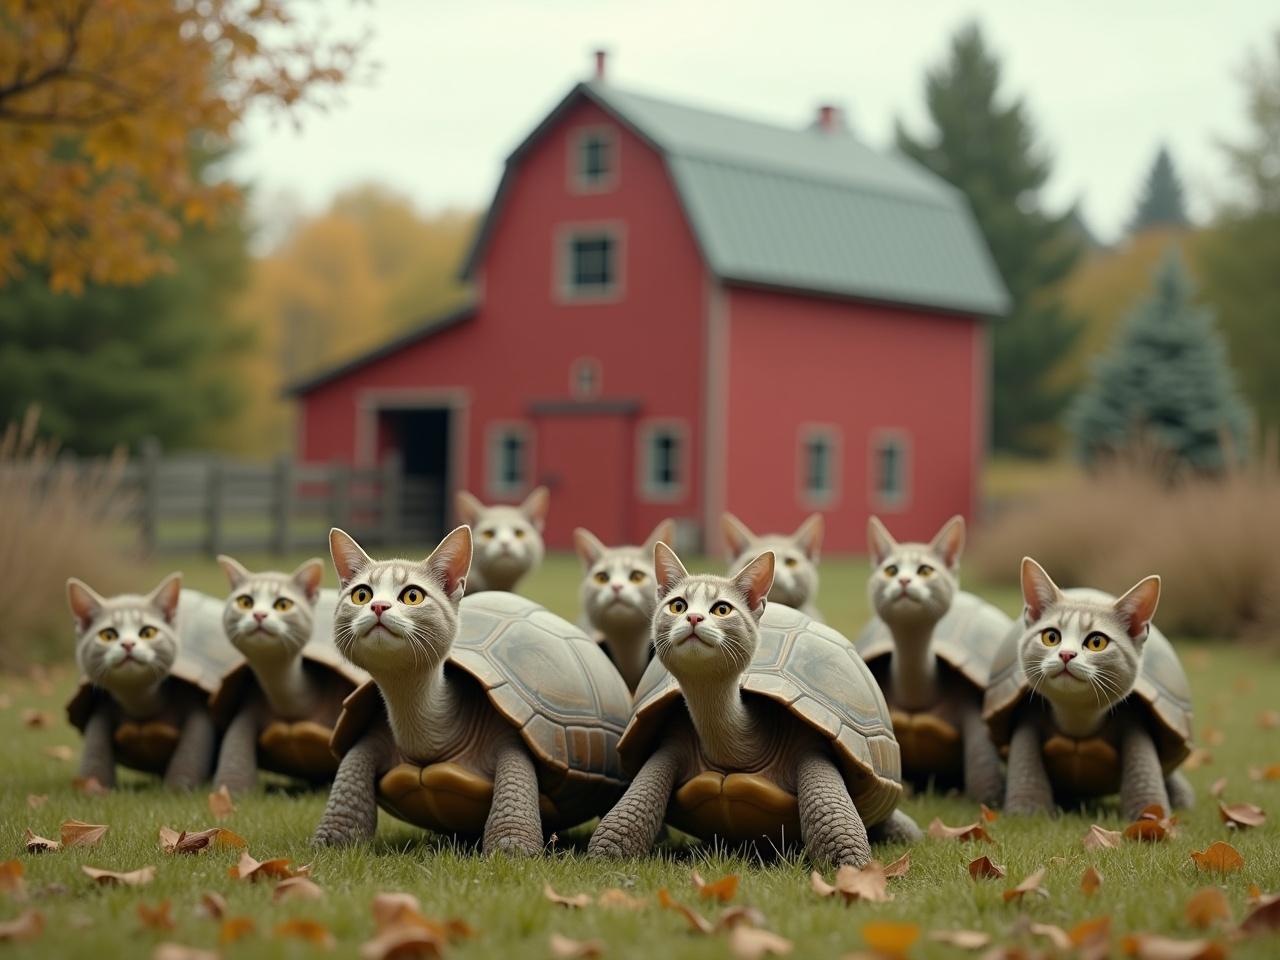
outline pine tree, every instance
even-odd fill
[[[1146,180],[1128,229],[1131,235],[1153,227],[1186,227],[1190,222],[1185,210],[1183,187],[1175,169],[1171,155],[1166,147],[1161,145]]]
[[[926,79],[926,102],[933,130],[918,140],[897,124],[897,147],[965,193],[1012,299],[1010,315],[993,321],[993,444],[999,449],[1022,452],[1044,452],[1072,393],[1071,385],[1058,382],[1055,375],[1083,326],[1065,311],[1054,287],[1071,271],[1081,251],[1070,210],[1053,216],[1042,209],[1037,196],[1051,173],[1050,160],[1037,148],[1032,124],[1023,101],[1000,96],[1000,64],[988,48],[977,24],[963,28],[953,39],[947,64],[930,71]]]
[[[1126,318],[1111,349],[1096,361],[1092,382],[1079,394],[1067,418],[1081,459],[1086,463],[1143,443],[1154,443],[1157,448],[1201,471],[1217,471],[1245,452],[1250,416],[1240,397],[1212,311],[1194,303],[1194,287],[1178,254],[1170,253],[1157,271],[1150,296]]]

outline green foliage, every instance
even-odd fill
[[[1153,227],[1182,227],[1190,224],[1186,213],[1182,183],[1175,170],[1171,156],[1166,147],[1161,146],[1146,180],[1134,214],[1128,228],[1132,235]]]
[[[926,137],[917,139],[898,124],[897,148],[964,191],[1013,300],[1010,315],[993,323],[993,443],[998,449],[1040,452],[1048,445],[1048,435],[1070,397],[1070,387],[1054,381],[1055,370],[1079,333],[1082,324],[1063,309],[1054,287],[1070,273],[1080,252],[1079,233],[1070,210],[1054,216],[1040,208],[1038,194],[1050,175],[1050,159],[1036,146],[1033,126],[1024,102],[1000,97],[1000,66],[975,23],[962,29],[953,39],[948,63],[929,72],[926,82],[926,102],[933,128]]]
[[[1077,453],[1085,463],[1150,442],[1200,471],[1219,471],[1246,449],[1249,413],[1241,400],[1210,310],[1193,303],[1193,287],[1179,256],[1170,254],[1157,272],[1151,296],[1127,317],[1111,350],[1096,362],[1092,383],[1078,396],[1069,414],[1069,425],[1076,439]],[[1223,450],[1224,438],[1235,450]]]

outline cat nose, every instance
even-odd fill
[[[911,581],[910,577],[899,577],[898,582],[904,587],[909,585]]]
[[[389,602],[381,601],[371,603],[370,608],[374,612],[376,617],[381,618],[382,614],[392,607]]]
[[[689,623],[694,626],[705,620],[705,616],[700,614],[690,613],[686,618]]]
[[[1063,650],[1058,653],[1061,660],[1065,665],[1076,658],[1077,654],[1075,651],[1067,650]]]
[[[122,649],[127,653],[131,652],[136,646],[135,642],[131,640],[125,640],[121,642]]]
[[[611,586],[614,593],[617,594],[621,592],[623,588],[623,585],[619,583],[613,583]]]
[[[252,614],[256,622],[261,623],[267,618],[267,612],[256,611]]]

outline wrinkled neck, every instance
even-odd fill
[[[1069,704],[1057,703],[1050,701],[1050,705],[1054,724],[1061,733],[1074,738],[1087,738],[1097,733],[1106,722],[1108,710],[1087,704]]]
[[[630,690],[634,692],[649,663],[650,657],[650,643],[651,627],[646,622],[632,629],[601,629],[603,641],[615,666]]]
[[[375,678],[383,694],[393,735],[397,746],[412,759],[422,762],[430,761],[451,754],[459,741],[467,702],[462,690],[446,675],[443,659],[426,667]]]
[[[682,681],[681,688],[704,755],[714,764],[725,768],[750,769],[761,753],[762,733],[750,707],[745,703],[739,685],[741,677],[735,676],[730,679],[701,679],[687,683]]]
[[[937,661],[932,644],[934,623],[913,623],[905,625],[890,625],[894,646],[890,669],[890,699],[897,705],[909,709],[925,709],[934,705],[939,698]]]
[[[305,670],[303,657],[300,650],[294,654],[261,662],[249,662],[273,713],[289,719],[299,719],[312,713],[315,705],[315,696]]]

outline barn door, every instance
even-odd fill
[[[634,487],[631,465],[631,421],[624,416],[596,414],[547,415],[539,419],[536,453],[539,481],[551,490],[551,503],[544,537],[550,549],[571,549],[573,528],[586,527],[607,544],[627,543],[629,523],[628,511]]]

